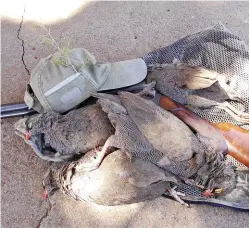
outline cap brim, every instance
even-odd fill
[[[97,90],[99,91],[116,89],[124,87],[131,86],[140,82],[144,80],[147,74],[147,67],[145,62],[141,59],[132,59],[134,60],[130,60],[113,63],[111,64],[111,68],[106,80],[102,86]]]

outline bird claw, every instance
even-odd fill
[[[138,96],[146,97],[150,97],[154,98],[156,93],[155,88],[156,82],[154,81],[150,82],[152,83],[146,84],[145,83],[143,90],[136,94],[140,95]]]
[[[215,197],[215,194],[220,194],[225,190],[223,188],[219,188],[215,189],[211,188],[213,189],[208,189],[203,192],[202,191],[202,196],[207,197]]]
[[[189,207],[189,204],[185,203],[179,196],[185,196],[185,194],[177,191],[175,189],[178,187],[176,186],[172,187],[174,188],[168,189],[168,190],[171,196],[182,205],[184,205],[188,207]]]
[[[213,189],[209,189],[205,190],[203,193],[202,191],[202,196],[207,197],[214,197]]]
[[[53,187],[51,182],[51,186],[45,184],[45,180],[43,180],[42,183],[44,190],[43,195],[42,193],[42,198],[46,201],[47,201],[52,205],[56,204],[55,203],[52,199],[51,201],[51,196],[53,195],[55,190],[57,190],[58,187]],[[43,178],[47,178],[46,176]]]
[[[249,123],[249,113],[241,111],[242,110],[238,110],[229,103],[228,102],[224,102],[220,104],[216,107],[224,110],[229,114],[229,115],[237,121],[240,122],[245,123]]]

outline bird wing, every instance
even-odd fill
[[[146,138],[139,130],[136,125],[127,113],[126,109],[121,105],[109,100],[105,99],[99,99],[98,103],[102,106],[103,110],[108,113],[108,117],[110,121],[115,129],[115,137],[113,137],[114,141],[112,141],[112,146],[119,148],[126,149],[134,157],[138,157],[151,162],[155,164],[163,158],[163,153],[155,149]]]
[[[172,114],[162,109],[151,101],[147,100],[136,95],[131,93],[125,92],[120,93],[120,98],[123,104],[127,110],[129,115],[143,135],[144,135],[156,150],[160,151],[170,159],[174,159],[176,161],[180,161],[189,159],[193,156],[192,143],[195,136],[191,130],[180,120]]]

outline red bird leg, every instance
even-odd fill
[[[202,191],[202,196],[209,197],[213,197],[214,196],[213,191],[213,189],[209,189],[205,190],[203,193]]]

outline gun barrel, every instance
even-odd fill
[[[24,103],[16,103],[12,104],[9,104],[1,105],[1,119],[5,118],[16,117],[16,116],[31,115],[37,113],[35,110],[31,109],[29,109],[27,105]]]

